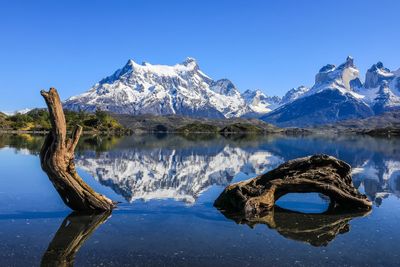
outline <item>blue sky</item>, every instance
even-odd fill
[[[205,0],[199,1],[153,0],[83,1],[72,0],[64,1],[0,1],[0,80],[2,96],[0,100],[0,110],[14,110],[23,108],[44,106],[39,90],[53,86],[59,90],[63,99],[87,90],[93,84],[123,66],[130,57],[138,62],[145,61],[156,64],[174,64],[182,61],[189,56],[197,59],[202,70],[215,79],[230,78],[242,92],[247,89],[261,89],[269,95],[283,95],[288,89],[301,85],[312,85],[316,73],[320,67],[328,63],[339,64],[344,61],[347,55],[352,55],[363,76],[366,69],[379,60],[392,69],[400,68],[400,24],[399,19],[400,1],[395,0],[365,1],[305,1],[296,0],[262,1]]]

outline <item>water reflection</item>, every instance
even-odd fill
[[[208,266],[242,266],[246,265],[261,266],[267,264],[276,266],[361,265],[366,262],[376,266],[392,266],[399,262],[399,247],[400,233],[396,227],[400,219],[399,202],[395,196],[399,196],[400,139],[378,139],[358,136],[346,137],[287,137],[281,136],[259,137],[191,137],[173,136],[91,137],[83,137],[76,153],[79,170],[88,182],[116,198],[115,191],[129,201],[142,200],[154,200],[147,202],[137,201],[133,204],[121,203],[111,219],[95,235],[97,242],[84,242],[107,217],[74,216],[65,219],[50,245],[49,240],[59,225],[59,215],[65,213],[66,208],[41,170],[38,158],[24,155],[38,153],[43,142],[42,136],[0,136],[0,152],[2,175],[0,182],[0,238],[1,266],[24,266],[37,265],[41,257],[43,266],[72,265],[76,254],[75,264],[82,266],[129,266],[134,262],[138,265],[154,266],[177,265]],[[316,153],[329,154],[349,162],[353,168],[353,179],[357,188],[366,193],[378,205],[367,218],[353,219],[366,214],[334,214],[330,213],[316,214],[303,214],[276,208],[274,213],[252,221],[235,218],[237,222],[246,224],[239,226],[226,218],[211,205],[222,189],[229,183],[249,178],[273,168],[281,162]],[[328,247],[314,249],[308,244]],[[311,210],[320,209],[321,205],[313,205]],[[301,206],[296,199],[291,205]]]
[[[224,213],[221,211],[225,216],[239,224],[245,224],[253,228],[258,224],[267,225],[270,229],[274,229],[281,235],[286,238],[307,243],[313,246],[327,246],[331,241],[335,239],[337,235],[349,232],[350,228],[349,222],[356,217],[362,217],[368,215],[370,211],[363,213],[339,213],[328,211],[319,214],[313,213],[301,213],[292,211],[277,207],[275,207],[274,210],[269,212],[261,217],[251,219]]]
[[[49,245],[42,258],[41,266],[46,267],[72,266],[74,265],[75,257],[80,248],[99,226],[105,222],[110,217],[111,213],[107,212],[96,214],[89,214],[73,212],[65,218]]]
[[[165,199],[169,198],[188,203],[193,203],[209,186],[225,186],[232,182],[233,178],[241,172],[247,174],[262,173],[283,162],[281,158],[273,155],[267,151],[256,151],[252,153],[241,148],[228,146],[222,146],[203,151],[205,147],[198,147],[182,150],[163,148],[147,149],[133,148],[107,152],[96,155],[89,153],[83,153],[76,157],[76,165],[93,176],[101,183],[111,188],[130,202],[137,200]]]
[[[251,177],[269,170],[283,162],[294,158],[319,153],[329,154],[350,163],[353,168],[353,179],[355,186],[365,193],[378,205],[390,194],[400,195],[400,139],[380,139],[360,136],[324,137],[296,137],[274,136],[265,137],[245,136],[228,138],[219,136],[211,136],[147,135],[128,137],[83,137],[79,145],[76,160],[77,167],[91,175],[102,184],[109,187],[127,201],[159,199],[173,199],[187,203],[194,203],[202,193],[212,186],[225,186],[234,181]],[[43,141],[42,137],[25,135],[20,136],[0,135],[0,148],[5,146],[14,147],[21,153],[37,153]]]
[[[353,168],[353,177],[356,187],[367,194],[369,198],[379,205],[384,197],[390,193],[400,196],[400,160],[397,147],[400,147],[400,140],[375,139],[366,137],[326,138],[319,137],[307,138],[299,138],[281,137],[233,139],[218,138],[192,141],[179,136],[170,136],[165,138],[149,137],[134,137],[123,140],[110,150],[99,153],[84,151],[77,156],[77,166],[94,176],[101,183],[110,187],[128,201],[172,198],[176,200],[192,203],[210,186],[226,186],[236,177],[242,173],[242,179],[263,173],[290,159],[317,153],[324,153],[329,154],[349,162]]]

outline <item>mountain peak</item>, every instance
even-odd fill
[[[187,57],[183,62],[183,65],[187,65],[191,63],[196,63],[197,65],[197,60],[195,58],[191,57]]]
[[[354,62],[354,58],[350,56],[347,56],[346,61],[342,64],[339,66],[338,65],[338,69],[353,68],[355,68]]]
[[[187,67],[191,69],[198,70],[199,68],[198,64],[196,59],[191,57],[188,57],[180,64]]]
[[[327,89],[339,89],[342,93],[354,91],[354,85],[360,86],[361,82],[358,77],[360,73],[354,64],[354,59],[349,56],[345,59],[347,60],[336,68],[335,65],[329,64],[325,66],[319,71],[315,77],[315,84],[311,90],[306,94],[312,94]]]
[[[333,64],[328,64],[324,66],[319,70],[319,73],[323,73],[331,71],[335,69],[337,67]]]
[[[348,66],[354,66],[354,58],[351,56],[347,56],[346,61],[345,65],[346,64]]]
[[[384,81],[391,81],[395,76],[395,74],[385,67],[384,66],[382,62],[378,61],[377,63],[372,65],[367,71],[365,81],[365,88],[369,89],[370,88],[376,88],[383,84]]]
[[[173,114],[196,117],[220,118],[227,117],[238,117],[249,111],[248,107],[235,86],[230,80],[224,79],[215,81],[200,71],[195,58],[187,58],[184,62],[173,65],[154,65],[146,62],[140,65],[130,59],[123,67],[104,79],[97,83],[88,91],[78,96],[70,98],[64,103],[64,107],[71,110],[83,110],[91,112],[100,109],[114,113],[138,115],[143,114],[153,114],[162,115]]]
[[[279,106],[281,101],[281,98],[277,96],[268,96],[265,94],[260,90],[259,89],[253,90],[248,89],[243,94],[242,92],[242,96],[246,103],[254,113],[259,115],[261,114],[265,114],[273,110]]]
[[[397,108],[399,107],[400,103],[400,97],[397,96],[390,90],[388,81],[384,80],[381,84],[378,91],[377,95],[375,99],[375,103],[373,107],[375,113],[379,114],[392,109]]]
[[[286,104],[292,102],[297,99],[303,96],[309,89],[309,88],[303,85],[300,86],[296,88],[293,88],[286,93],[283,97],[282,100],[282,104]]]
[[[386,68],[381,61],[376,62],[378,63],[372,65],[368,70],[368,72],[375,72],[380,71],[387,72],[387,73],[391,72],[390,69]]]

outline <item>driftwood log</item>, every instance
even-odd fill
[[[108,212],[85,214],[87,213],[81,213],[73,212],[68,216],[64,220],[49,245],[45,253],[42,258],[41,265],[43,267],[61,267],[74,266],[75,257],[80,248],[99,226],[105,222],[110,216],[112,212]]]
[[[360,193],[353,185],[351,174],[351,167],[346,163],[333,157],[325,155],[316,155],[308,157],[301,158],[289,161],[269,172],[252,179],[233,184],[228,186],[215,201],[214,205],[225,213],[240,214],[246,218],[257,217],[263,216],[264,213],[273,210],[276,201],[282,196],[289,193],[310,193],[314,192],[322,194],[330,198],[330,202],[329,211],[337,210],[348,211],[366,211],[371,209],[372,204],[365,195]]]
[[[78,124],[72,134],[72,138],[67,138],[67,133],[66,122],[61,102],[56,89],[52,88],[47,92],[42,90],[41,95],[43,96],[48,107],[52,128],[46,138],[41,150],[40,155],[41,167],[46,173],[64,202],[67,206],[76,211],[107,211],[111,210],[115,207],[115,203],[106,197],[96,192],[88,185],[83,181],[76,171],[74,161],[74,151],[78,143],[83,128]]]

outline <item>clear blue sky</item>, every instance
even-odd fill
[[[28,107],[44,106],[39,93],[40,89],[54,86],[59,89],[63,99],[87,90],[93,84],[123,66],[130,57],[139,63],[143,61],[161,64],[175,64],[190,56],[197,59],[202,70],[215,79],[230,78],[241,91],[258,88],[270,95],[282,95],[289,89],[302,84],[312,85],[314,76],[320,67],[328,63],[338,64],[344,61],[347,55],[352,55],[363,76],[366,69],[379,60],[392,69],[400,68],[400,0],[354,1],[345,0],[325,1],[278,0],[274,1],[235,1],[231,0],[173,1],[129,0],[107,1],[92,0],[17,1],[0,1],[0,83],[1,89],[0,110],[12,110]]]

